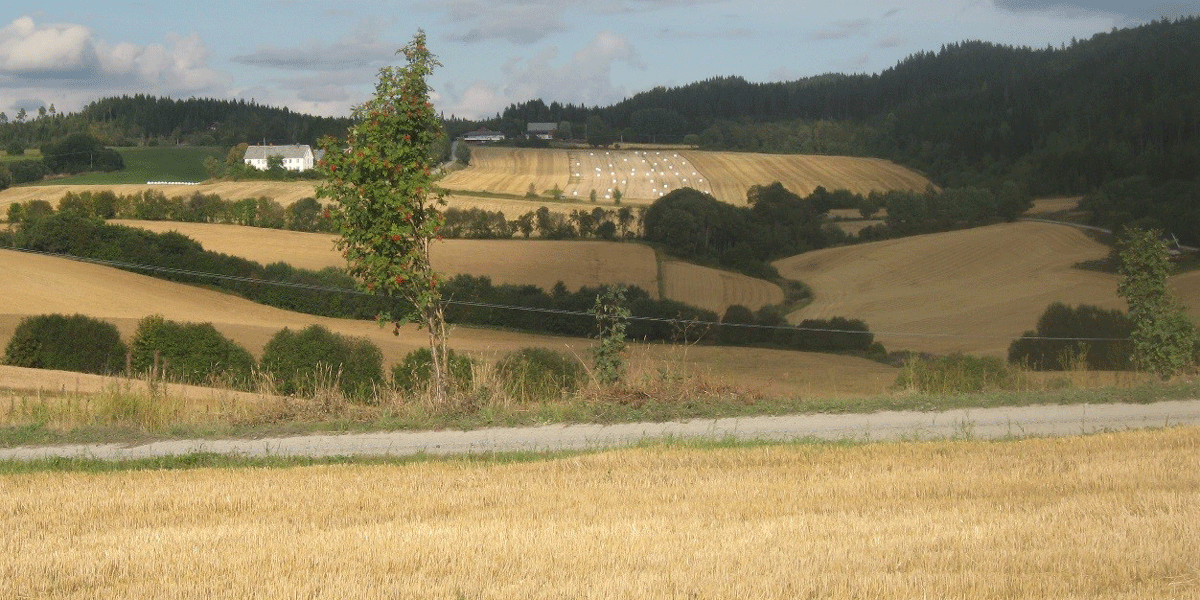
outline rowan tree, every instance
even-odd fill
[[[1165,378],[1178,374],[1193,363],[1196,340],[1196,328],[1166,287],[1170,266],[1166,245],[1160,239],[1161,232],[1136,229],[1127,229],[1120,242],[1119,283],[1117,293],[1128,301],[1128,316],[1134,327],[1131,337],[1134,346],[1133,361],[1138,368],[1156,373]]]
[[[404,66],[388,66],[380,69],[374,96],[352,111],[352,124],[343,143],[327,137],[318,144],[326,153],[318,166],[326,180],[318,189],[318,197],[332,200],[329,217],[340,236],[336,244],[347,260],[349,273],[368,291],[396,297],[403,300],[393,314],[380,314],[379,322],[393,324],[396,335],[403,324],[415,322],[428,331],[432,362],[431,386],[436,400],[444,401],[449,388],[444,314],[439,277],[430,263],[430,252],[444,219],[439,209],[446,202],[436,184],[435,160],[430,151],[443,130],[429,98],[430,89],[426,80],[435,67],[441,66],[427,48],[425,32],[419,30],[410,43],[397,51],[407,59]]]

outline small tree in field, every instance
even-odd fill
[[[432,387],[437,400],[444,400],[448,389],[444,315],[439,278],[430,263],[430,252],[444,218],[438,209],[446,203],[435,185],[434,160],[430,150],[441,134],[441,124],[428,97],[430,90],[426,79],[439,64],[427,48],[425,32],[419,30],[410,43],[400,50],[408,63],[402,67],[387,66],[380,70],[374,98],[353,109],[351,126],[344,144],[327,137],[320,142],[326,154],[319,167],[326,180],[318,189],[318,197],[332,199],[331,220],[340,237],[336,244],[348,261],[348,270],[367,290],[404,299],[406,305],[399,314],[382,314],[379,321],[392,323],[398,336],[400,325],[415,321],[428,331],[432,360]]]
[[[1133,359],[1138,368],[1156,373],[1165,378],[1178,374],[1192,363],[1196,339],[1196,329],[1166,287],[1170,266],[1166,245],[1159,239],[1161,231],[1128,229],[1120,241],[1120,254],[1118,294],[1127,300],[1129,307],[1128,316],[1134,327],[1131,337],[1134,346]]]

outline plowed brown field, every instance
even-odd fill
[[[940,353],[958,351],[1004,356],[1011,341],[1036,326],[1037,319],[1052,301],[1124,309],[1124,302],[1116,294],[1117,276],[1071,268],[1080,261],[1105,257],[1108,249],[1072,227],[1039,223],[1015,223],[817,251],[775,262],[783,276],[804,281],[814,289],[815,302],[790,316],[795,321],[811,317],[845,316],[864,319],[888,349],[908,349]],[[1170,285],[1182,299],[1200,298],[1200,274],[1178,276]],[[1195,305],[1190,314],[1200,315]]]
[[[371,322],[315,317],[264,306],[225,294],[169,282],[111,268],[0,249],[0,298],[0,348],[7,344],[18,322],[25,316],[53,313],[90,315],[116,324],[128,340],[138,320],[153,313],[178,321],[210,322],[223,333],[258,355],[271,336],[284,326],[298,329],[314,323],[346,335],[366,337],[381,347],[386,365],[398,361],[405,353],[428,344],[425,334],[414,327],[403,328],[399,336]],[[839,356],[767,350],[708,347],[681,348],[673,346],[638,346],[631,354],[631,371],[654,374],[663,369],[681,368],[723,382],[770,394],[793,395],[832,395],[881,393],[895,378],[895,369],[866,360]],[[489,360],[516,349],[529,346],[544,346],[585,356],[590,340],[534,335],[456,327],[450,336],[453,348]],[[5,380],[0,370],[0,387],[19,385]],[[59,378],[51,378],[46,387],[58,388]]]

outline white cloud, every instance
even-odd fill
[[[70,79],[85,78],[95,73],[97,62],[96,51],[91,39],[91,33],[86,27],[75,25],[51,25],[38,27],[30,17],[19,17],[0,31],[0,73],[23,78],[61,78]]]
[[[126,42],[109,43],[95,38],[90,29],[81,25],[63,24],[39,25],[24,15],[0,30],[0,76],[5,79],[0,105],[16,106],[19,91],[33,92],[37,97],[56,98],[69,102],[62,109],[78,109],[82,103],[71,99],[82,97],[93,99],[105,93],[126,93],[131,89],[161,95],[222,94],[231,81],[231,77],[208,66],[209,51],[198,35],[167,35],[164,44],[137,45]]]
[[[602,32],[565,62],[557,64],[557,48],[549,48],[527,59],[514,58],[503,67],[504,83],[476,80],[458,95],[454,89],[449,89],[448,98],[447,112],[461,117],[478,118],[494,115],[510,104],[537,98],[584,105],[604,105],[621,100],[626,94],[625,88],[613,84],[612,69],[618,63],[644,70],[645,65],[630,42],[622,36],[609,32]]]
[[[330,71],[377,66],[394,59],[396,51],[402,44],[381,39],[385,30],[383,22],[363,22],[336,42],[328,44],[313,40],[292,47],[261,46],[254,53],[235,56],[231,61],[242,64],[283,69],[319,71]]]

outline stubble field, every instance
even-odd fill
[[[382,348],[385,366],[396,363],[408,352],[427,345],[426,335],[414,327],[403,328],[398,337],[373,322],[316,317],[272,308],[217,292],[169,282],[121,270],[0,249],[0,296],[6,299],[0,310],[0,347],[7,344],[20,320],[26,316],[53,313],[90,315],[116,324],[126,340],[131,339],[138,320],[156,313],[168,319],[187,322],[211,322],[221,332],[259,356],[270,337],[285,326],[297,330],[316,323],[342,334],[367,338]],[[684,347],[637,344],[630,354],[631,371],[636,374],[682,371],[753,392],[788,397],[863,395],[882,393],[895,380],[895,368],[859,358],[775,350],[710,347]],[[528,346],[542,346],[583,357],[592,340],[457,327],[450,334],[453,349],[492,362],[507,353]],[[59,389],[61,378],[48,372],[46,388]]]
[[[397,465],[9,475],[0,477],[0,597],[73,598],[398,598],[851,598],[1131,599],[1197,597],[1200,582],[1200,429],[1180,428],[1064,439],[880,444],[859,447],[779,446],[695,450],[669,447],[626,450],[520,464],[456,461]]]
[[[642,244],[591,241],[510,240],[447,240],[434,247],[433,264],[437,270],[451,275],[462,274],[490,277],[494,284],[532,284],[548,291],[561,280],[570,291],[605,284],[637,285],[655,298],[659,298],[660,278],[666,298],[684,302],[722,314],[730,304],[743,304],[754,310],[766,304],[779,303],[784,297],[778,285],[743,275],[675,261],[663,261],[661,272],[653,249]],[[344,266],[344,258],[333,248],[333,235],[259,229],[230,225],[119,220],[113,222],[157,232],[177,231],[198,241],[207,249],[246,258],[265,264],[283,261],[299,268],[317,269]]]
[[[846,189],[859,193],[897,189],[924,190],[930,183],[926,178],[908,169],[881,159],[848,157],[664,150],[577,150],[501,148],[481,146],[473,148],[471,167],[447,175],[441,184],[452,190],[487,191],[519,195],[527,194],[531,183],[539,194],[557,185],[567,199],[588,199],[592,190],[596,190],[598,201],[611,202],[612,191],[619,189],[629,203],[648,204],[671,190],[687,187],[710,193],[720,200],[738,205],[745,205],[747,190],[754,185],[763,185],[778,181],[797,194],[807,195],[819,185],[831,190]]]
[[[1116,295],[1117,275],[1074,269],[1077,262],[1105,257],[1109,249],[1071,226],[1022,222],[819,250],[774,262],[783,276],[807,282],[814,290],[815,301],[791,315],[792,320],[840,315],[863,318],[887,348],[905,348],[943,354],[957,351],[1004,356],[1011,341],[1034,327],[1047,306],[1056,301],[1072,305],[1089,304],[1108,309],[1125,309],[1124,301]],[[1169,287],[1191,307],[1190,314],[1199,317],[1200,272],[1173,277]]]

